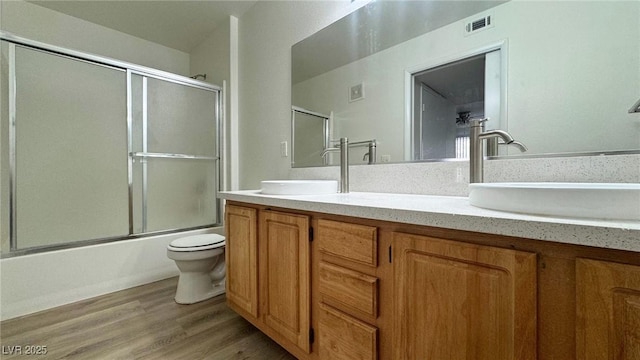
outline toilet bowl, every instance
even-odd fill
[[[175,301],[180,304],[193,304],[223,294],[225,290],[225,258],[224,253],[225,237],[217,234],[204,234],[179,238],[171,242],[167,249],[167,257],[175,261],[180,273],[175,297]]]

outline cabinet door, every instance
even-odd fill
[[[258,314],[258,268],[257,257],[258,253],[257,230],[257,209],[227,205],[225,210],[226,238],[225,256],[226,264],[226,295],[228,303],[238,308],[257,318]]]
[[[399,233],[394,233],[393,243],[394,285],[396,295],[394,333],[395,354],[394,359],[419,359],[530,360],[536,359],[536,254],[451,241],[428,237]]]
[[[282,213],[271,211],[260,211],[260,238],[259,242],[260,252],[259,256],[260,276],[261,311],[265,324],[307,353],[310,352],[309,334],[310,330],[310,257],[309,234],[309,220],[307,216]]]
[[[598,359],[617,360],[640,360],[640,266],[636,266],[577,258],[576,268],[577,322],[576,320],[577,359],[584,360]]]

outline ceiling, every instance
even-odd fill
[[[138,0],[134,1],[90,0],[59,1],[55,0],[27,0],[28,2],[125,33],[172,48],[189,53],[192,49],[203,41],[221,24],[231,15],[239,17],[255,4],[258,0],[201,0],[197,1],[187,0]]]

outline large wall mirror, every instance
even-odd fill
[[[297,134],[292,124],[292,135],[298,143],[318,144],[318,149],[305,149],[307,159],[292,166],[318,166],[335,164],[334,160],[320,158],[323,145],[347,136],[350,141],[377,139],[377,163],[435,160],[463,159],[468,157],[466,140],[468,119],[478,117],[489,118],[488,127],[506,130],[530,149],[523,156],[538,156],[640,152],[640,113],[629,111],[640,96],[640,1],[384,1],[376,0],[292,46],[292,105],[298,109],[327,116],[329,125]],[[366,148],[353,148],[351,161],[365,163]],[[500,146],[498,157],[522,156],[518,150]]]

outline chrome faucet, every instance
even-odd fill
[[[370,140],[355,142],[349,144],[349,147],[360,147],[367,146],[368,148],[368,152],[364,154],[362,161],[363,159],[363,161],[368,158],[368,164],[375,164],[376,162],[377,155],[376,154],[377,143],[375,139],[371,139],[373,140]]]
[[[340,138],[340,144],[335,147],[326,148],[321,154],[321,157],[326,157],[328,153],[340,151],[340,172],[341,176],[340,183],[340,193],[349,193],[349,147],[353,147],[368,146],[368,152],[364,155],[369,157],[368,164],[374,164],[376,160],[376,150],[377,144],[375,139],[371,140],[349,143],[348,138]]]
[[[472,119],[470,122],[470,183],[474,183],[483,182],[483,161],[484,157],[483,144],[483,140],[487,139],[488,145],[488,152],[492,155],[497,155],[497,146],[501,143],[497,142],[499,138],[503,140],[504,144],[516,146],[522,152],[527,151],[526,146],[520,142],[514,140],[510,134],[502,130],[485,130],[485,123],[488,119]]]
[[[340,183],[340,193],[349,193],[349,173],[348,169],[349,161],[349,150],[348,152],[349,145],[348,138],[344,138],[340,138],[340,143],[338,147],[326,148],[321,154],[322,157],[326,157],[329,152],[340,151],[340,172],[341,176]]]

